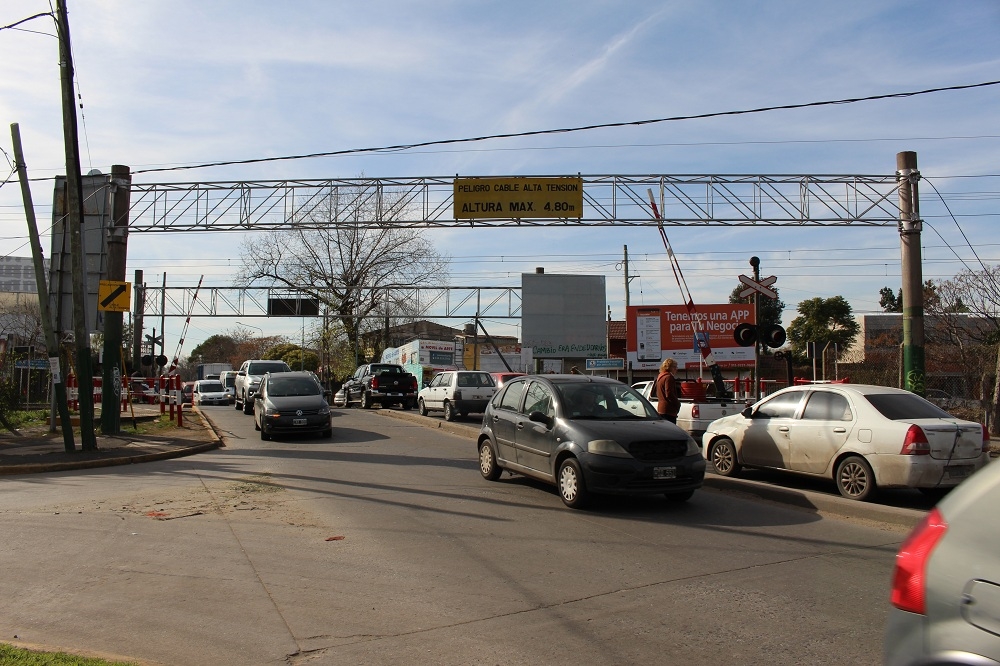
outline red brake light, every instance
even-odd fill
[[[929,443],[925,434],[921,428],[915,425],[911,425],[908,429],[905,435],[903,445],[900,452],[901,455],[929,455],[930,451]]]
[[[921,615],[926,612],[926,567],[932,551],[947,531],[947,524],[936,507],[919,523],[903,542],[896,557],[890,601],[896,608]]]
[[[374,389],[378,389],[379,387],[379,376],[374,376],[371,383],[371,388]]]
[[[700,418],[700,410],[698,404],[693,404],[692,407],[691,414],[693,419],[697,419]]]

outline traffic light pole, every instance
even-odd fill
[[[760,300],[763,295],[759,292],[753,293],[754,304],[756,333],[754,344],[755,348],[754,361],[754,388],[755,401],[761,400],[761,393],[759,369],[759,360],[761,348],[761,334],[762,332],[760,319],[761,315],[760,309]],[[760,258],[753,256],[748,260],[753,269],[753,276],[754,282],[760,284]]]

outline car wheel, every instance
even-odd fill
[[[695,490],[688,490],[683,492],[671,493],[666,493],[665,496],[667,500],[678,503],[685,502],[693,497]]]
[[[254,418],[254,422],[255,430],[260,431],[261,429],[260,425],[257,420],[256,415]]]
[[[574,458],[567,458],[561,463],[557,476],[559,495],[566,506],[576,509],[583,508],[589,500],[589,493],[586,488],[581,468],[578,461]]]
[[[418,399],[418,413],[422,416],[427,416],[428,412],[423,399]]]
[[[449,422],[454,421],[456,417],[456,413],[453,406],[450,402],[446,401],[444,404],[444,419]]]
[[[873,472],[869,464],[862,458],[858,456],[849,456],[840,462],[837,466],[834,478],[839,492],[843,496],[849,499],[862,501],[870,499],[876,491],[876,485]]]
[[[245,399],[243,405],[243,410],[242,410],[244,414],[252,414],[253,412],[253,408],[252,403],[248,403]]]
[[[363,409],[372,409],[372,404],[368,393],[366,391],[361,393],[360,406]]]
[[[400,405],[402,410],[411,410],[413,407],[413,401],[411,400],[405,400],[407,401],[403,401]]]
[[[234,396],[234,407],[237,411],[238,410],[242,409],[242,402],[236,398]]]
[[[503,470],[498,464],[491,444],[489,440],[485,440],[480,444],[479,453],[479,461],[481,474],[486,480],[495,481],[499,479]]]
[[[713,465],[717,474],[728,477],[736,476],[740,471],[742,467],[738,461],[735,446],[732,440],[727,438],[722,438],[712,445],[710,457]]]

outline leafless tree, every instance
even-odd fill
[[[311,202],[296,214],[296,218],[287,228],[247,239],[240,249],[242,268],[236,279],[237,286],[263,285],[300,293],[319,299],[320,313],[339,321],[346,341],[357,355],[365,355],[356,347],[363,333],[385,326],[387,319],[394,322],[416,318],[423,314],[409,296],[412,287],[446,283],[447,257],[440,255],[419,230],[395,222],[403,218],[409,201],[407,192],[384,186],[366,186],[362,183],[353,188],[340,186],[333,188],[318,202]]]

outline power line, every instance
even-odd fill
[[[237,165],[371,153],[396,152],[431,146],[480,142],[489,140],[572,133],[592,130],[646,125],[670,122],[752,114],[774,111],[858,103],[858,102],[911,97],[947,91],[954,91],[992,86],[1000,84],[999,80],[980,83],[933,88],[924,90],[794,104],[779,105],[747,109],[631,121],[604,123],[573,127],[487,135],[457,139],[445,139],[368,148],[349,149],[285,156],[212,162],[186,166],[166,167],[134,170],[132,174],[187,170],[212,167]]]

